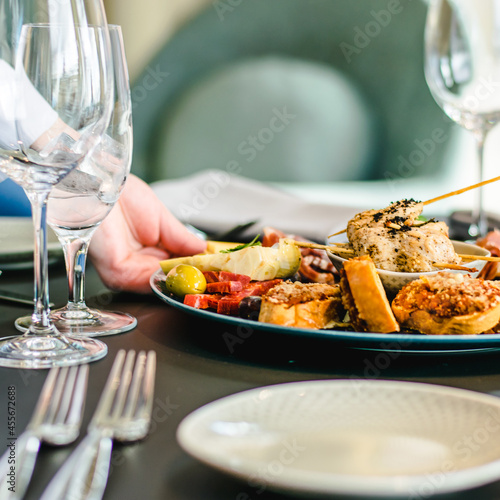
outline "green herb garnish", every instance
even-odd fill
[[[251,242],[244,244],[242,244],[232,248],[224,250],[221,250],[220,253],[228,253],[236,251],[253,246],[260,246],[262,245],[260,241],[257,240],[260,236],[260,234],[259,233]]]

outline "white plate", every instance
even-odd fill
[[[33,259],[34,237],[32,219],[29,217],[0,217],[0,268],[4,270],[15,269],[29,268],[33,266]],[[48,244],[49,256],[53,257],[61,255],[62,250],[57,238],[49,227],[48,234]]]
[[[241,479],[254,486],[260,485],[278,491],[315,495],[348,494],[375,496],[403,496],[411,498],[426,498],[433,494],[468,489],[500,479],[500,398],[459,389],[420,383],[352,379],[348,380],[299,382],[258,388],[220,399],[193,412],[182,421],[177,432],[178,441],[185,451],[202,462]]]

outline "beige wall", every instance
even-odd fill
[[[199,9],[208,4],[213,0],[104,0],[107,12],[108,22],[121,25],[122,27],[131,80],[133,80],[147,64],[150,58],[175,31],[177,27],[183,23]]]

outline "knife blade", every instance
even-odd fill
[[[34,305],[34,301],[33,297],[26,294],[0,289],[0,300],[8,301],[32,306]],[[49,307],[53,307],[54,305],[53,303],[49,303]]]

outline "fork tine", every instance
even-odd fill
[[[91,421],[89,425],[89,429],[95,426],[98,421],[109,413],[118,387],[120,383],[120,376],[126,352],[123,349],[118,351],[99,401]]]
[[[144,351],[140,351],[138,355],[134,371],[130,389],[125,408],[122,410],[121,414],[126,418],[131,418],[137,405],[139,393],[143,379],[145,368],[146,355]]]
[[[59,445],[68,444],[73,441],[78,437],[81,422],[83,415],[83,410],[88,378],[88,365],[81,365],[62,368],[57,380],[53,398],[46,417],[43,423],[48,426],[43,430],[42,439],[47,442],[54,445]]]
[[[59,422],[63,420],[64,416],[62,413],[62,408],[64,397],[63,391],[65,393],[68,386],[72,387],[74,376],[74,371],[69,372],[68,367],[62,367],[59,372],[51,399],[51,403],[46,415],[45,422]]]
[[[149,351],[147,356],[146,367],[146,372],[142,389],[141,399],[144,403],[143,404],[143,409],[145,418],[150,419],[152,411],[154,394],[154,386],[156,370],[156,353],[153,351]]]
[[[48,408],[51,400],[54,388],[60,369],[59,367],[52,367],[47,376],[35,408],[33,414],[32,418],[29,423],[28,428],[34,428],[40,425],[45,417]]]
[[[127,395],[129,394],[129,389],[132,379],[135,356],[135,351],[129,350],[127,354],[123,370],[121,376],[121,378],[116,397],[114,402],[112,411],[110,415],[112,419],[116,419],[120,417],[127,399]]]
[[[82,419],[85,400],[87,391],[89,367],[88,364],[77,365],[78,371],[72,392],[68,387],[68,393],[72,396],[72,400],[67,417],[67,422],[74,425],[78,424],[78,427]]]
[[[122,442],[133,441],[144,438],[147,434],[150,425],[154,393],[154,382],[156,367],[156,353],[150,350],[147,355],[144,351],[139,354],[138,360],[135,371],[129,400],[122,416],[124,421],[128,421],[131,425],[122,425],[115,429],[114,438]]]

